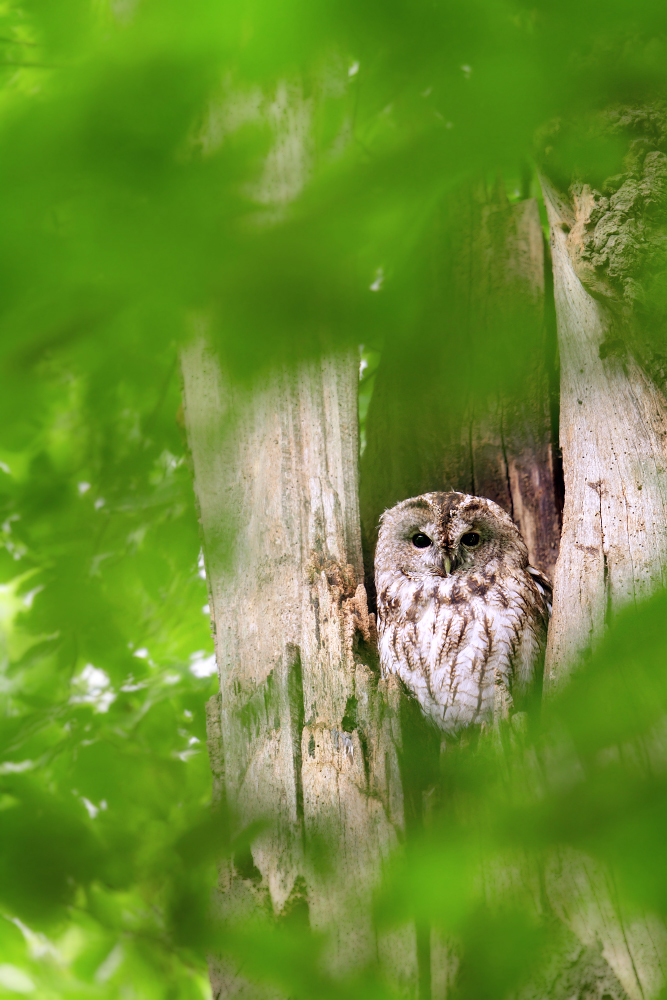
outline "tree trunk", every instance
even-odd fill
[[[618,320],[609,306],[586,290],[575,270],[576,256],[595,204],[590,188],[584,186],[571,207],[545,182],[545,199],[549,213],[561,368],[560,436],[565,482],[565,500],[561,552],[556,571],[553,616],[550,629],[546,671],[549,685],[562,683],[600,635],[609,616],[623,606],[646,598],[667,581],[667,405],[664,397],[629,351],[620,356],[608,345],[618,343]]]
[[[575,194],[572,206],[546,182],[542,183],[549,216],[561,369],[560,437],[565,481],[565,501],[560,552],[555,574],[554,609],[549,634],[546,665],[547,690],[553,691],[562,685],[600,637],[611,615],[624,605],[644,599],[664,583],[667,573],[667,408],[664,397],[629,351],[619,356],[612,345],[619,343],[619,316],[612,304],[590,294],[577,272],[589,277],[581,261],[581,251],[596,200],[586,185]],[[548,893],[555,910],[586,945],[600,940],[603,954],[632,1000],[655,997],[663,986],[667,964],[667,931],[661,921],[649,914],[626,912],[619,906],[611,874],[582,853],[571,852],[554,860],[547,878]]]
[[[252,388],[241,389],[228,384],[213,353],[200,340],[185,352],[183,360],[185,408],[203,536],[220,681],[220,701],[211,709],[213,749],[221,763],[220,784],[239,830],[262,818],[271,826],[252,841],[249,856],[237,858],[223,877],[222,911],[227,915],[247,913],[262,899],[278,917],[298,905],[307,909],[311,927],[329,933],[328,967],[341,973],[378,957],[393,985],[414,996],[418,974],[413,930],[378,936],[371,917],[371,895],[385,860],[404,836],[403,803],[397,760],[397,690],[379,682],[373,668],[376,658],[374,617],[368,614],[363,578],[358,507],[357,358],[349,353],[304,363],[296,370],[275,372]],[[242,996],[248,986],[229,962],[216,961],[212,974],[215,996]]]

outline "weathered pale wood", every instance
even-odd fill
[[[582,852],[567,849],[554,855],[545,873],[545,884],[553,910],[587,947],[601,946],[602,957],[606,960],[631,1000],[646,1000],[659,995],[667,977],[667,929],[655,915],[641,912],[630,913],[619,904],[613,878],[609,870]]]
[[[592,201],[585,186],[571,208],[545,183],[545,198],[549,212],[561,369],[560,437],[565,481],[565,500],[561,549],[555,576],[554,611],[550,631],[546,670],[549,685],[563,683],[584,652],[601,636],[607,616],[627,604],[646,598],[667,580],[667,407],[665,399],[628,351],[623,357],[606,353],[602,344],[615,333],[614,319],[609,308],[586,291],[577,275],[573,261],[581,229],[586,226]]]
[[[560,436],[565,483],[565,500],[560,553],[555,572],[554,611],[549,634],[546,668],[547,691],[559,689],[602,634],[610,616],[621,607],[649,596],[656,588],[664,584],[667,571],[667,407],[663,397],[629,352],[620,357],[605,350],[604,343],[618,334],[617,322],[608,306],[585,289],[577,273],[579,251],[593,205],[590,190],[584,186],[570,205],[546,181],[542,183],[549,215],[561,370]],[[667,970],[667,930],[655,916],[627,912],[618,902],[611,874],[580,851],[554,858],[545,883],[553,908],[586,945],[601,941],[602,953],[632,1000],[645,1000],[660,993]]]
[[[220,680],[220,733],[224,794],[241,828],[260,818],[270,824],[252,843],[252,858],[224,873],[224,907],[246,914],[257,899],[267,900],[276,915],[289,910],[296,899],[307,904],[311,926],[330,934],[329,967],[342,970],[380,957],[388,978],[408,996],[414,995],[417,975],[413,931],[378,937],[371,918],[371,895],[383,863],[402,838],[403,806],[397,759],[396,690],[387,690],[374,671],[374,618],[368,614],[363,583],[358,506],[357,449],[357,360],[347,353],[302,363],[298,368],[273,372],[252,388],[233,386],[225,379],[215,356],[199,339],[183,355],[185,411],[203,534]],[[220,962],[212,972],[217,996],[243,996],[248,982]]]

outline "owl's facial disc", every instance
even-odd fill
[[[426,494],[403,501],[382,515],[376,551],[376,573],[382,574],[387,569],[419,581],[428,578],[464,577],[469,573],[506,571],[527,566],[528,557],[526,547],[509,515],[490,499],[455,492]]]
[[[516,527],[502,510],[490,508],[491,502],[482,498],[470,498],[463,503],[453,512],[448,525],[448,539],[456,564],[463,572],[476,566],[487,565],[490,559],[506,558],[519,550],[517,543],[518,533]]]

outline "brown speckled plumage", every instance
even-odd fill
[[[449,733],[505,715],[520,704],[541,666],[546,638],[551,590],[549,582],[528,563],[528,552],[517,528],[501,507],[488,499],[455,492],[433,493],[405,500],[383,514],[375,557],[380,658],[383,675],[398,674],[428,716]]]

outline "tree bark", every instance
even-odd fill
[[[667,408],[664,396],[629,350],[620,355],[608,345],[618,344],[619,316],[612,302],[590,292],[580,280],[590,278],[590,268],[582,267],[581,249],[590,228],[595,199],[587,186],[576,191],[571,205],[544,180],[543,188],[549,216],[561,370],[560,438],[565,482],[565,501],[560,553],[555,572],[554,609],[549,632],[546,662],[546,689],[552,692],[564,684],[602,634],[612,614],[625,605],[643,600],[664,583],[667,570]],[[611,874],[583,853],[570,852],[553,860],[546,884],[553,908],[587,946],[600,940],[603,954],[632,1000],[657,996],[665,981],[667,966],[667,931],[661,921],[651,914],[627,912],[618,902]]]
[[[602,633],[609,616],[626,604],[640,601],[665,584],[667,577],[667,407],[665,398],[629,351],[620,356],[607,346],[617,341],[618,321],[611,308],[585,288],[576,272],[577,255],[595,203],[590,188],[584,186],[571,207],[545,182],[544,193],[549,214],[561,367],[560,442],[562,447],[565,490],[561,552],[556,568],[553,616],[550,629],[546,668],[548,685],[560,685]]]
[[[311,927],[329,933],[329,968],[341,972],[378,958],[392,984],[413,997],[418,977],[413,929],[380,936],[372,922],[371,895],[384,862],[404,836],[403,804],[397,759],[397,690],[377,681],[374,616],[368,614],[363,578],[358,505],[357,358],[346,353],[302,363],[296,370],[276,371],[252,388],[233,387],[224,377],[214,353],[198,340],[183,355],[185,409],[203,537],[220,682],[220,700],[211,710],[211,736],[219,762],[220,785],[239,830],[258,820],[268,820],[269,827],[252,841],[249,857],[237,858],[223,876],[222,910],[226,915],[249,913],[260,902],[280,917],[296,905],[307,908]],[[248,986],[229,963],[218,959],[211,970],[215,996],[243,996]]]

